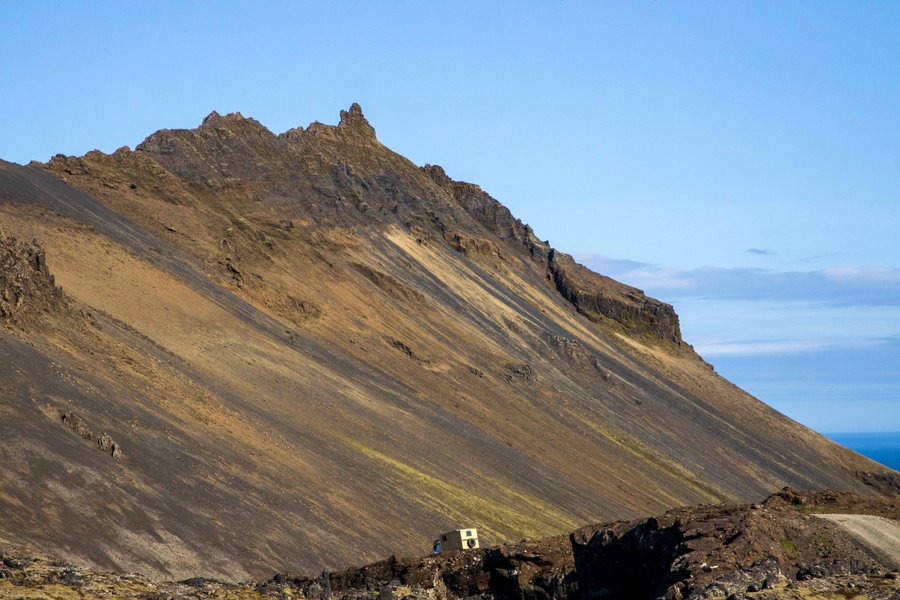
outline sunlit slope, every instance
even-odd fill
[[[642,514],[688,503],[757,498],[783,486],[865,489],[852,473],[879,467],[778,414],[720,378],[682,341],[673,309],[578,265],[546,244],[477,186],[451,181],[439,167],[420,168],[382,146],[355,105],[335,127],[317,124],[276,136],[251,119],[213,114],[196,130],[160,131],[133,151],[55,158],[46,165],[0,165],[0,229],[23,240],[37,239],[68,300],[64,307],[8,324],[0,335],[6,359],[0,365],[0,510],[16,517],[0,521],[0,539],[31,544],[110,567],[176,576],[207,574],[234,580],[289,568],[309,571],[371,560],[391,553],[418,554],[441,529],[477,525],[486,542],[563,532],[583,523]],[[69,411],[122,446],[117,460],[74,432],[61,416]]]

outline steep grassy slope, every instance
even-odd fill
[[[201,573],[231,579],[265,575],[275,569],[316,570],[427,547],[434,533],[461,525],[477,526],[487,542],[566,531],[581,523],[630,517],[688,503],[754,499],[783,486],[865,489],[853,473],[881,468],[780,415],[719,377],[682,341],[674,310],[637,290],[590,272],[544,242],[477,186],[451,181],[438,166],[419,167],[384,147],[355,104],[335,127],[317,123],[276,136],[250,118],[212,113],[197,130],[158,131],[134,150],[55,158],[45,165],[0,164],[0,229],[21,239],[37,239],[66,298],[35,297],[37,311],[27,320],[8,319],[0,334],[4,360],[0,365],[0,511],[0,540],[26,542],[106,567],[179,577]],[[118,445],[118,458],[100,447],[103,433]]]

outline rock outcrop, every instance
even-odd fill
[[[625,328],[628,332],[648,335],[680,344],[682,340],[678,316],[670,305],[646,296],[643,291],[623,284],[593,272],[574,261],[572,257],[551,249],[549,256],[549,270],[558,291],[575,306],[577,310],[593,321],[609,320]]]
[[[795,586],[800,580],[874,576],[875,582],[885,584],[874,597],[890,597],[900,586],[891,568],[830,522],[817,518],[809,513],[848,510],[867,510],[873,514],[900,515],[896,497],[877,501],[852,494],[831,492],[813,493],[786,489],[758,504],[684,507],[650,519],[584,528],[572,534],[574,564],[583,598],[607,597],[684,599],[741,597],[745,594]]]
[[[66,303],[61,289],[56,285],[54,277],[48,269],[44,251],[38,242],[24,243],[13,237],[7,237],[0,230],[0,321],[22,322],[33,318],[42,313],[60,310]]]
[[[105,433],[95,434],[90,428],[88,424],[85,420],[71,412],[65,412],[61,417],[62,422],[66,428],[86,441],[93,442],[97,449],[105,453],[109,453],[111,457],[118,460],[122,458],[122,451],[120,445],[115,442],[109,434]]]

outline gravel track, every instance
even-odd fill
[[[900,570],[900,524],[896,521],[882,517],[869,515],[845,514],[821,514],[815,516],[834,522],[849,533],[877,558],[887,566],[895,570]]]

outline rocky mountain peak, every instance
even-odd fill
[[[354,102],[347,111],[340,111],[340,121],[338,127],[346,132],[355,134],[364,137],[375,138],[375,131],[365,117],[359,104]]]
[[[204,118],[201,124],[201,127],[208,126],[206,127],[221,125],[229,123],[238,123],[246,121],[252,122],[256,122],[254,119],[246,118],[239,112],[228,113],[224,116],[214,110]]]
[[[219,121],[223,117],[216,111],[214,110],[208,114],[203,120],[201,125],[212,125]]]

